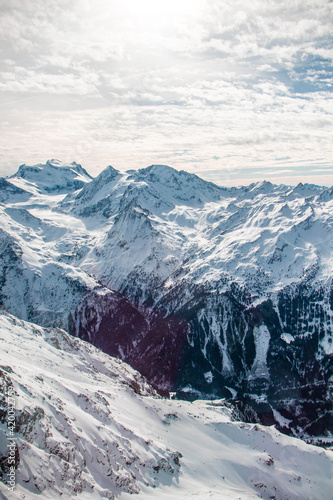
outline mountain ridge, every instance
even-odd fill
[[[329,497],[332,477],[332,452],[283,435],[274,428],[240,422],[224,401],[199,401],[192,403],[161,398],[141,375],[120,360],[112,358],[95,347],[56,328],[47,328],[18,319],[1,308],[0,313],[0,343],[2,352],[6,355],[0,365],[0,495],[6,500],[46,498],[52,500],[58,498],[85,500],[95,499],[136,498],[164,500],[180,498],[234,498],[236,494],[248,499],[263,498],[313,498],[325,500]],[[14,487],[9,490],[8,459],[11,448],[15,448]],[[15,398],[15,431],[10,438],[7,425],[12,409],[11,400]],[[15,395],[9,402],[8,393]]]
[[[238,188],[218,187],[193,175],[164,166],[151,166],[143,169],[121,173],[109,166],[98,176],[74,191],[72,183],[60,191],[44,191],[31,181],[28,200],[23,193],[8,193],[9,198],[0,209],[2,274],[0,278],[2,304],[23,318],[48,326],[59,326],[84,339],[89,340],[87,326],[94,332],[95,345],[129,362],[161,390],[177,392],[181,397],[226,397],[238,400],[245,415],[269,424],[275,423],[286,432],[297,435],[329,435],[333,430],[331,405],[333,292],[332,189],[310,185],[278,186],[266,182]],[[126,314],[136,319],[134,329]],[[118,327],[115,322],[118,313],[122,319]],[[112,328],[106,326],[108,317],[112,318]],[[15,178],[6,180],[19,184],[22,180]]]
[[[68,165],[58,160],[53,159],[48,161],[44,164],[38,164],[33,166],[29,166],[25,164],[21,165],[16,173],[7,178],[10,181],[14,183],[21,180],[29,191],[29,185],[37,185],[39,192],[46,192],[50,193],[55,192],[62,192],[67,190],[74,191],[83,187],[85,183],[91,181],[92,177],[87,172],[81,165],[74,162]]]

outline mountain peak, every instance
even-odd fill
[[[94,178],[80,165],[82,164],[77,163],[74,161],[69,164],[59,161],[61,160],[54,159],[50,159],[52,160],[47,160],[46,165],[52,167],[54,167],[66,170],[69,168],[73,171],[74,171],[87,177],[90,179]]]
[[[110,165],[103,169],[102,171],[96,178],[95,180],[97,181],[99,179],[105,181],[109,181],[114,179],[119,173],[119,171],[115,169]]]
[[[71,192],[81,188],[88,182],[90,182],[92,178],[81,165],[74,162],[67,164],[55,159],[50,159],[44,164],[38,164],[30,166],[25,164],[21,165],[16,173],[9,178],[13,181],[18,180],[24,180],[26,187],[33,185],[38,191],[51,193],[52,192]]]
[[[252,189],[250,189],[250,191],[254,191],[262,193],[266,193],[270,192],[274,189],[274,185],[269,181],[264,180],[262,181],[256,182],[252,184],[251,183]]]
[[[333,352],[332,343],[333,244],[331,236],[333,228],[329,191],[320,199],[321,188],[274,186],[270,183],[255,183],[229,192],[190,173],[179,171],[165,165],[154,165],[138,171],[119,173],[110,166],[78,191],[71,193],[67,185],[64,190],[69,196],[46,196],[46,189],[53,187],[58,174],[61,182],[80,178],[78,164],[65,165],[51,159],[44,165],[22,166],[19,174],[11,182],[22,189],[39,194],[27,202],[28,196],[3,182],[2,191],[0,246],[0,302],[18,314],[43,324],[61,326],[132,363],[163,391],[173,389],[189,398],[200,397],[233,397],[252,408],[256,419],[276,425],[294,435],[324,435],[330,431],[329,378],[332,374],[330,360]],[[123,294],[119,306],[124,313],[124,322],[120,320],[110,289]],[[110,321],[111,311],[120,329],[116,349],[114,329]],[[299,398],[303,387],[307,388],[308,398]],[[293,189],[304,189],[305,193],[293,193]],[[288,394],[288,407],[285,412],[285,395]],[[135,311],[127,307],[132,302]]]
[[[168,173],[175,172],[179,172],[176,169],[167,165],[161,164],[153,164],[149,166],[138,170],[140,171],[138,172],[148,172],[146,173],[153,172],[157,173],[170,172]]]
[[[168,181],[171,178],[176,177],[180,175],[179,171],[167,165],[154,164],[144,168],[140,169],[135,173],[141,178],[143,177],[153,181],[158,180],[162,182]]]

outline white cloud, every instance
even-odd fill
[[[108,0],[50,0],[46,3],[39,0],[12,0],[4,6],[0,34],[3,62],[0,66],[0,103],[3,123],[0,137],[2,174],[16,170],[19,163],[43,161],[48,156],[80,161],[96,173],[109,162],[120,168],[142,166],[153,163],[156,158],[179,168],[209,172],[210,177],[224,171],[225,181],[237,183],[237,178],[246,179],[258,174],[257,166],[264,162],[269,177],[283,168],[276,158],[289,157],[283,167],[290,166],[289,175],[295,177],[294,160],[314,169],[313,159],[321,157],[323,161],[332,162],[331,136],[333,111],[331,107],[333,42],[331,36],[333,3],[328,0],[296,0],[292,2],[273,0],[196,0],[197,15],[194,7],[190,14],[178,8],[182,1],[169,3],[174,20],[167,23],[168,10],[164,10],[164,19],[159,18],[155,9],[143,19],[132,1]],[[317,169],[315,175],[323,176]]]

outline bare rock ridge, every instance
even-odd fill
[[[279,186],[264,182],[237,188],[224,188],[205,181],[192,174],[157,164],[137,171],[119,172],[109,166],[94,180],[76,163],[68,165],[52,160],[43,165],[21,167],[17,174],[0,182],[0,203],[0,303],[19,317],[49,327],[60,327],[131,364],[162,392],[174,391],[182,398],[226,398],[234,401],[244,419],[277,425],[283,432],[302,437],[331,436],[333,428],[332,413],[333,215],[333,189],[313,185]]]

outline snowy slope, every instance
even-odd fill
[[[103,353],[92,346],[58,329],[45,329],[18,319],[3,310],[0,313],[0,330],[1,356],[0,377],[2,389],[0,403],[0,493],[4,499],[62,499],[134,498],[133,494],[146,499],[200,498],[233,499],[271,498],[282,499],[330,499],[332,479],[332,452],[308,445],[297,439],[284,436],[274,429],[234,421],[231,417],[232,411],[220,401],[198,401],[191,403],[160,398],[143,378],[126,364]],[[9,386],[15,389],[16,431],[14,440],[18,448],[15,491],[7,492],[5,459],[8,448],[8,402],[5,396]]]
[[[109,166],[94,180],[77,164],[65,165],[52,159],[44,165],[20,168],[17,174],[3,181],[0,187],[0,298],[2,304],[13,313],[44,326],[58,326],[129,362],[161,390],[173,390],[185,397],[225,397],[242,400],[241,411],[250,418],[270,424],[278,422],[282,430],[296,435],[328,435],[332,433],[333,321],[333,196],[332,189],[310,185],[276,186],[268,182],[256,183],[243,187],[226,189],[204,181],[196,176],[161,165],[121,173]]]
[[[27,216],[33,215],[41,236],[35,247],[54,260],[66,260],[103,280],[103,284],[120,291],[126,290],[129,295],[141,294],[140,303],[157,288],[155,300],[182,280],[197,284],[209,284],[213,287],[224,282],[227,288],[232,281],[248,289],[253,298],[261,299],[293,283],[302,281],[306,273],[323,281],[332,275],[333,261],[332,255],[333,197],[329,190],[312,186],[299,186],[292,188],[264,183],[259,183],[243,188],[222,189],[191,174],[176,171],[166,166],[156,166],[121,174],[109,166],[93,181],[78,164],[66,166],[52,159],[44,165],[30,167],[22,166],[17,173],[5,182],[22,186],[34,193],[35,197],[8,204],[13,208],[28,210]],[[17,212],[6,213],[19,224],[26,226],[31,223]],[[84,187],[72,194],[73,178],[80,178]],[[24,246],[32,239],[24,236]],[[18,227],[13,227],[13,235],[17,235]],[[43,244],[52,242],[45,250]],[[52,227],[46,227],[40,220]]]
[[[21,165],[17,173],[10,177],[10,181],[16,186],[26,188],[27,192],[31,190],[34,192],[34,188],[41,192],[45,192],[49,193],[74,191],[82,187],[93,178],[78,164],[74,162],[69,165],[63,163],[58,160],[53,159],[46,162],[46,164],[40,164],[32,166]]]
[[[324,202],[320,201],[328,190],[309,186],[292,188],[261,183],[244,188],[222,189],[184,172],[177,172],[168,167],[154,166],[135,172],[123,174],[108,170],[87,186],[75,197],[67,200],[63,207],[70,212],[84,218],[87,224],[92,218],[99,220],[104,229],[102,238],[97,239],[93,249],[80,266],[91,270],[109,286],[134,297],[141,295],[140,302],[145,301],[157,286],[155,301],[167,288],[174,287],[181,279],[200,285],[209,283],[212,288],[225,283],[227,289],[231,281],[249,289],[250,294],[260,299],[289,285],[303,280],[304,274],[316,274],[317,278],[325,280],[332,274],[332,195]],[[100,187],[100,179],[103,175],[106,181]]]

